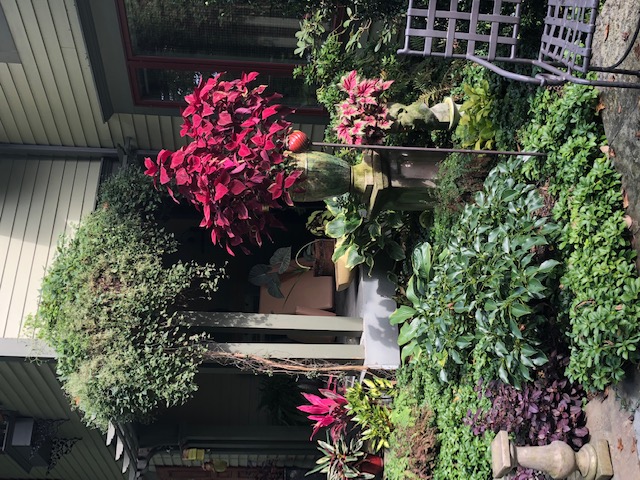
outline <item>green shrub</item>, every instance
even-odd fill
[[[456,135],[460,138],[460,142],[463,147],[470,147],[476,149],[489,149],[493,148],[496,133],[496,129],[491,119],[491,113],[494,104],[494,100],[491,94],[488,82],[484,79],[474,86],[467,84],[462,85],[467,98],[461,107],[462,115],[460,122],[456,130]]]
[[[324,200],[332,217],[325,226],[325,233],[331,238],[337,239],[336,246],[333,256],[334,262],[345,254],[347,267],[351,268],[364,263],[369,267],[369,272],[373,268],[375,256],[384,251],[392,259],[398,261],[405,258],[404,251],[397,239],[400,233],[406,229],[405,215],[401,212],[389,211],[384,211],[374,216],[370,216],[367,211],[367,206],[363,204],[353,195],[346,194],[339,197],[335,197]]]
[[[491,403],[485,398],[479,398],[474,389],[476,380],[466,373],[461,378],[461,383],[442,385],[437,376],[432,374],[428,364],[430,360],[424,358],[413,365],[403,367],[398,377],[399,400],[409,397],[414,398],[420,409],[429,409],[433,414],[433,424],[437,430],[437,456],[435,467],[431,473],[434,480],[490,480],[491,476],[491,467],[490,444],[494,436],[490,431],[483,437],[476,437],[469,426],[463,422],[469,411],[487,410]],[[407,403],[411,408],[413,403]]]
[[[164,257],[176,250],[176,241],[152,221],[149,206],[157,203],[148,197],[147,192],[130,189],[123,198],[112,194],[120,187],[133,184],[142,189],[137,172],[126,170],[109,182],[102,196],[103,206],[83,219],[72,238],[63,238],[58,247],[56,258],[43,280],[40,305],[33,322],[40,334],[57,352],[57,372],[74,406],[84,413],[84,422],[105,430],[109,421],[127,422],[147,420],[157,408],[183,404],[197,387],[193,380],[204,348],[201,344],[202,336],[192,334],[180,326],[180,304],[193,294],[194,287],[205,292],[214,291],[222,272],[216,267],[179,263],[169,266],[162,265]],[[132,211],[139,207],[146,218]]]
[[[414,361],[423,354],[428,355],[442,382],[453,381],[461,366],[470,363],[472,355],[477,367],[494,369],[503,381],[518,386],[524,380],[531,380],[533,367],[547,362],[541,342],[543,337],[541,329],[547,322],[543,315],[541,301],[548,297],[558,262],[552,259],[545,260],[539,253],[540,248],[547,245],[557,232],[557,226],[545,217],[538,217],[538,212],[545,204],[533,185],[516,182],[512,177],[524,161],[518,158],[499,165],[491,171],[484,185],[484,191],[477,194],[474,203],[466,206],[457,224],[452,228],[449,243],[436,255],[424,252],[414,259],[414,275],[407,288],[407,297],[414,306],[403,306],[392,315],[391,322],[395,324],[405,322],[400,330],[399,343],[403,345],[402,358],[412,357]]]
[[[523,132],[524,148],[548,152],[547,159],[533,161],[523,173],[533,178],[549,178],[548,190],[556,199],[552,215],[563,226],[558,248],[566,263],[561,283],[563,287],[563,314],[570,320],[570,329],[567,333],[570,340],[571,358],[566,374],[571,380],[580,382],[588,389],[603,389],[611,383],[619,381],[624,375],[624,366],[627,361],[638,362],[640,358],[636,345],[640,338],[639,306],[640,284],[634,264],[635,254],[631,247],[623,216],[620,174],[615,171],[606,155],[598,148],[605,143],[602,126],[596,116],[597,90],[588,87],[569,84],[559,95],[548,90],[540,91],[531,104],[532,122]]]
[[[163,200],[168,198],[167,194],[154,188],[150,177],[145,175],[142,170],[133,166],[128,166],[123,169],[104,182],[100,187],[97,206],[109,209],[114,215],[138,215],[144,219],[152,220],[161,209]]]

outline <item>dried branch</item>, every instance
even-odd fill
[[[320,376],[342,375],[351,372],[360,372],[369,370],[366,366],[359,364],[340,364],[324,361],[317,361],[306,359],[293,359],[269,358],[256,355],[233,353],[221,351],[210,350],[204,354],[205,361],[211,361],[226,365],[232,365],[242,370],[249,371],[256,373],[273,374],[277,373],[293,375]]]

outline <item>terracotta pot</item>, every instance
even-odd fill
[[[383,457],[373,454],[367,454],[362,461],[359,466],[359,470],[364,473],[368,473],[374,475],[378,475],[383,472],[384,466]]]

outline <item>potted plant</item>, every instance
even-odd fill
[[[390,380],[374,377],[370,379],[364,379],[362,383],[357,383],[347,390],[345,396],[348,402],[347,409],[352,419],[362,430],[362,440],[370,441],[372,451],[376,453],[385,448],[389,448],[389,440],[393,427],[390,417],[390,405],[397,392]]]
[[[231,256],[238,248],[248,254],[247,244],[261,245],[265,237],[270,239],[269,227],[283,227],[274,215],[273,210],[293,205],[293,201],[316,201],[332,195],[346,193],[351,187],[351,167],[347,162],[326,153],[312,152],[295,153],[290,150],[287,140],[291,134],[291,149],[298,151],[304,149],[308,142],[300,132],[291,132],[291,123],[283,118],[292,110],[272,102],[281,94],[265,95],[266,85],[251,88],[249,84],[259,75],[254,71],[235,80],[223,81],[218,74],[200,82],[193,93],[185,96],[187,106],[182,113],[183,123],[180,134],[191,139],[190,143],[176,151],[161,150],[155,159],[145,158],[146,174],[154,178],[155,185],[164,187],[175,201],[178,193],[201,212],[203,217],[200,226],[210,229],[212,243],[223,245]]]
[[[360,78],[355,70],[342,77],[339,86],[347,95],[346,99],[337,105],[339,121],[335,129],[339,139],[348,144],[360,145],[365,144],[371,145],[383,143],[386,132],[392,129],[420,128],[428,130],[435,130],[451,129],[456,126],[460,117],[458,107],[449,96],[441,103],[430,108],[423,101],[418,100],[408,105],[395,102],[388,103],[385,98],[386,92],[393,83],[393,80],[372,79]]]
[[[369,274],[373,268],[375,256],[381,252],[385,252],[393,261],[399,261],[405,258],[404,250],[396,240],[399,232],[406,228],[405,216],[400,212],[387,210],[373,216],[369,214],[366,205],[355,196],[345,195],[324,200],[331,219],[325,225],[325,232],[328,237],[336,239],[336,246],[333,256],[334,262],[343,261],[346,269],[351,269],[360,264],[366,264],[369,268]]]
[[[309,403],[308,405],[301,405],[297,407],[300,411],[311,414],[306,417],[315,422],[312,433],[311,440],[321,428],[331,427],[329,433],[332,439],[336,441],[346,433],[349,422],[348,413],[346,407],[347,401],[345,397],[336,391],[336,389],[324,388],[326,389],[318,389],[321,396],[309,393],[301,393]]]
[[[270,237],[266,226],[281,226],[271,211],[293,203],[289,191],[302,173],[287,163],[284,154],[287,131],[291,124],[282,118],[290,110],[270,103],[280,95],[264,95],[265,85],[249,88],[248,84],[259,75],[254,72],[230,81],[222,81],[219,74],[200,82],[192,94],[185,96],[188,107],[181,113],[184,120],[180,134],[191,138],[191,142],[177,151],[161,150],[155,160],[145,158],[146,173],[163,186],[175,200],[177,192],[203,213],[200,225],[210,229],[212,242],[223,245],[232,256],[236,247],[246,251],[245,243],[262,244],[263,236]]]
[[[318,440],[318,450],[323,453],[323,457],[316,461],[317,465],[307,474],[320,473],[325,473],[328,480],[363,479],[371,479],[375,477],[375,474],[364,471],[360,468],[364,463],[366,455],[362,449],[364,444],[360,438],[353,438],[348,441],[341,437],[336,439],[331,443],[327,436],[327,442]]]

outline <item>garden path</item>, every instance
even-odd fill
[[[609,441],[614,471],[614,480],[640,479],[640,452],[638,446],[640,439],[640,372],[637,368],[619,385],[609,389],[606,395],[592,399],[586,407],[587,423],[593,438],[603,438]],[[627,211],[632,222],[631,227],[634,237],[636,250],[640,251],[640,90],[628,89],[603,89],[600,104],[606,134],[610,147],[609,154],[622,177],[628,200]],[[595,65],[609,64],[620,57],[631,41],[637,22],[640,18],[640,0],[607,0],[600,14],[593,45]],[[640,37],[621,67],[640,71]],[[630,77],[629,81],[640,81],[637,77]]]

